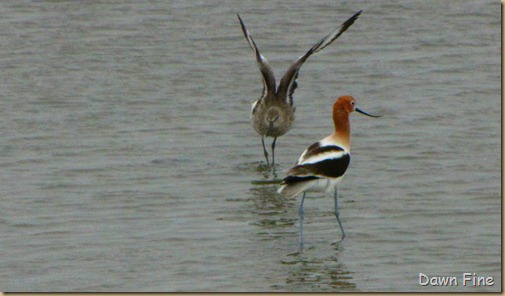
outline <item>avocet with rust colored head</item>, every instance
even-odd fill
[[[278,192],[284,196],[292,198],[303,192],[302,198],[299,209],[300,229],[300,247],[303,248],[303,216],[304,212],[303,207],[306,192],[321,192],[328,193],[334,189],[334,211],[342,233],[342,240],[345,236],[345,232],[339,217],[337,194],[337,185],[343,177],[350,163],[350,126],[349,115],[354,111],[372,117],[381,117],[366,113],[355,106],[356,102],[354,98],[350,96],[342,96],[334,103],[333,108],[334,133],[315,143],[310,146],[302,153],[295,166],[288,170],[288,175],[282,182]]]

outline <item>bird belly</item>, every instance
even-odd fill
[[[294,114],[289,110],[284,110],[277,107],[261,108],[264,106],[257,106],[255,112],[251,114],[251,122],[253,127],[259,135],[270,137],[278,137],[283,135],[291,129],[294,119]]]

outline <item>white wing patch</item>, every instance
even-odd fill
[[[329,159],[337,159],[341,158],[348,153],[344,150],[345,151],[330,151],[314,154],[316,155],[311,156],[305,160],[298,164],[304,165],[302,164],[313,164]]]

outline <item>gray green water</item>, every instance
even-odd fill
[[[83,1],[5,1],[0,4],[0,189],[0,291],[419,291],[469,292],[501,290],[500,5],[495,1],[476,0],[459,2],[445,1],[269,1],[258,6],[257,1],[133,1],[105,2]],[[341,215],[347,234],[343,243],[332,211],[333,199],[316,195],[305,201],[305,253],[296,255],[298,239],[298,200],[282,200],[270,180],[280,179],[307,146],[332,132],[331,106],[336,97],[347,93],[357,97],[359,108],[385,116],[376,120],[355,114],[351,117],[353,158],[348,173],[339,186]],[[254,56],[242,34],[235,13],[240,12],[263,54],[269,59],[278,78],[293,60],[359,9],[365,12],[338,41],[310,58],[302,68],[295,97],[298,118],[293,129],[278,140],[276,175],[264,168],[260,139],[249,124],[250,103],[261,94],[261,83]],[[496,278],[494,287],[427,287],[419,285],[419,274],[460,277],[465,271]]]

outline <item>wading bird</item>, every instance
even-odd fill
[[[333,106],[333,118],[335,130],[334,133],[315,143],[310,146],[302,153],[295,166],[288,170],[288,176],[284,178],[278,191],[282,195],[289,198],[293,198],[303,191],[303,194],[299,209],[300,248],[303,249],[303,225],[304,213],[303,206],[306,192],[323,192],[327,194],[334,188],[334,211],[342,233],[342,240],[345,236],[345,232],[339,217],[337,194],[337,185],[344,175],[350,162],[350,127],[349,116],[351,112],[355,111],[371,117],[381,117],[367,113],[354,106],[356,103],[354,98],[350,96],[342,96],[336,100]]]
[[[281,79],[277,88],[276,81],[272,69],[269,65],[267,60],[259,51],[252,37],[246,28],[245,24],[238,13],[237,15],[239,20],[244,34],[249,44],[256,56],[258,66],[262,76],[263,88],[261,97],[253,102],[251,112],[251,119],[253,127],[261,137],[264,155],[268,166],[269,164],[268,152],[265,147],[264,137],[274,137],[273,141],[271,145],[272,155],[272,167],[275,162],[275,148],[277,137],[282,136],[291,129],[294,119],[295,108],[293,105],[293,94],[297,86],[296,78],[297,79],[299,70],[308,57],[324,48],[330,44],[335,40],[353,24],[362,11],[359,11],[333,31],[318,42],[307,52],[292,63]]]

